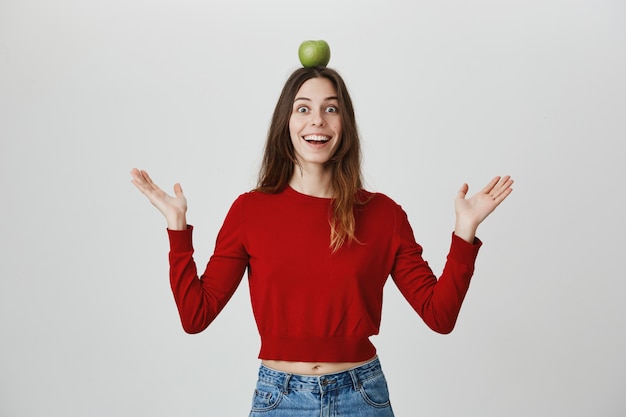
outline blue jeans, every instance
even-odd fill
[[[338,373],[318,376],[309,376],[284,373],[261,365],[256,388],[254,393],[250,417],[393,417],[386,380],[381,368],[379,360],[376,358],[371,361],[358,367]]]

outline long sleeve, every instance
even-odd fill
[[[230,299],[240,283],[248,263],[248,258],[243,243],[242,216],[238,199],[231,208],[217,237],[214,253],[211,257],[202,276],[198,277],[197,267],[193,257],[194,252],[192,240],[193,227],[189,226],[186,230],[178,231],[168,230],[170,245],[169,261],[170,265],[170,284],[179,313],[183,329],[189,333],[198,333],[204,330],[216,317]]]
[[[233,204],[217,237],[215,248],[203,274],[199,277],[194,258],[191,227],[182,231],[169,231],[170,241],[171,284],[183,327],[189,333],[201,332],[212,322],[233,295],[247,269],[252,309],[261,340],[259,358],[298,361],[352,362],[369,359],[377,352],[369,337],[379,333],[384,287],[390,274],[404,296],[429,327],[440,333],[449,333],[454,326],[470,282],[480,241],[470,244],[453,235],[447,262],[441,277],[437,278],[422,257],[422,249],[416,242],[405,212],[393,200],[382,194],[368,194],[367,202],[355,212],[358,242],[344,245],[335,253],[329,246],[330,226],[328,221],[332,200],[303,195],[287,187],[277,194],[254,192],[242,194]]]
[[[422,247],[416,242],[405,212],[399,208],[396,217],[396,236],[398,248],[392,272],[392,276],[400,291],[414,309],[431,329],[442,334],[450,333],[454,328],[462,303],[467,292],[474,269],[475,260],[482,243],[477,237],[472,245],[453,234],[450,248],[445,266],[439,279],[434,275],[428,264],[422,257]]]

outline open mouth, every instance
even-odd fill
[[[331,138],[327,136],[317,135],[307,135],[309,136],[304,136],[303,138],[307,143],[318,144],[322,144],[328,142]]]

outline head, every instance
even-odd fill
[[[353,183],[357,188],[361,187],[361,178],[360,165],[361,155],[360,144],[352,101],[342,77],[334,70],[323,66],[312,68],[300,68],[293,72],[286,82],[275,107],[268,134],[263,162],[258,185],[259,189],[268,192],[277,192],[286,186],[291,178],[297,162],[296,152],[291,139],[290,122],[296,97],[302,86],[305,82],[313,78],[324,78],[330,81],[336,91],[338,110],[341,126],[341,135],[332,155],[326,163],[333,175],[333,183],[342,172],[352,178],[344,178],[334,185],[336,192],[341,192],[336,186],[343,188],[346,181]]]
[[[311,170],[319,174],[324,172],[332,174],[327,164],[333,157],[341,142],[342,134],[341,114],[339,109],[336,89],[331,81],[322,77],[315,77],[304,82],[296,95],[291,114],[289,127],[291,139],[298,167],[300,171],[300,177]]]
[[[296,109],[294,102],[303,84],[313,78],[324,78],[330,81],[336,92],[336,98],[340,120],[340,137],[332,154],[325,164],[332,174],[333,200],[333,211],[330,219],[331,231],[330,242],[334,251],[338,250],[345,241],[355,240],[355,228],[354,205],[364,203],[358,199],[358,190],[362,188],[361,157],[360,143],[352,101],[342,77],[334,70],[326,67],[316,67],[312,68],[298,68],[286,81],[275,108],[269,129],[257,190],[262,192],[275,193],[281,191],[291,180],[298,159],[293,145],[290,124],[292,114]]]

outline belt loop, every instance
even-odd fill
[[[349,371],[348,371],[351,377],[355,391],[359,391],[361,387],[361,383],[355,370],[354,369]]]
[[[285,375],[283,383],[283,391],[282,389],[283,394],[288,394],[288,388],[290,379],[292,375],[287,373],[285,373]]]

